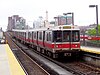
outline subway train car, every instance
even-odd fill
[[[36,50],[40,52],[49,56],[49,57],[58,58],[60,56],[70,56],[74,54],[77,54],[79,52],[80,48],[80,32],[79,28],[75,27],[76,26],[61,25],[62,26],[57,26],[46,28],[35,29],[27,30],[18,30],[14,29],[13,32],[15,34],[13,34],[15,38],[19,40],[25,44],[27,44]]]

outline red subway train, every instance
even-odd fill
[[[42,53],[54,58],[58,58],[60,56],[69,56],[76,53],[77,54],[79,52],[80,48],[80,29],[74,26],[64,25],[60,25],[62,26],[57,26],[46,28],[33,29],[23,30],[13,29],[13,36],[17,39],[21,41],[23,43],[29,45],[36,50]]]

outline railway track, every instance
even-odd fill
[[[43,56],[55,63],[62,67],[70,72],[75,75],[100,75],[100,67],[92,65],[80,59],[78,59],[70,60],[73,58],[69,59],[70,58],[66,59],[67,58],[63,59],[60,59],[60,61],[58,60],[54,60],[45,56]],[[62,61],[61,62],[61,60],[62,60]],[[65,60],[65,61],[64,62],[64,60]]]
[[[67,70],[74,74],[75,75],[100,75],[100,69],[99,68],[92,65],[90,65],[84,62],[80,61],[67,62],[70,60],[64,62],[57,60],[52,59],[47,57],[47,56],[42,55],[42,56],[55,63]],[[67,59],[63,59],[61,60],[65,60]]]
[[[40,66],[32,59],[25,53],[21,50],[22,49],[18,47],[15,43],[16,42],[13,42],[11,37],[10,36],[9,38],[10,34],[6,32],[5,34],[6,38],[6,40],[7,40],[10,47],[13,52],[21,65],[26,73],[26,75],[51,75],[49,73]]]
[[[100,75],[100,69],[99,69],[96,67],[90,65],[83,62],[78,61],[74,61],[76,62],[64,63],[67,67],[69,67],[80,75]]]

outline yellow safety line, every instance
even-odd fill
[[[14,55],[9,47],[9,45],[7,43],[5,46],[8,58],[9,65],[10,67],[11,75],[27,75],[25,73],[18,62]]]
[[[100,54],[100,51],[91,50],[83,48],[80,49],[83,51],[84,51],[92,53]]]

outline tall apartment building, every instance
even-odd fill
[[[8,31],[12,30],[13,26],[12,28],[12,17],[8,17],[8,24],[7,29]]]
[[[20,17],[18,16],[20,15],[14,15],[10,17],[8,17],[8,24],[7,29],[8,31],[12,31],[12,29],[24,29],[24,28],[26,24],[26,20],[24,18]]]
[[[55,24],[58,25],[71,25],[72,23],[72,17],[70,16],[57,16],[59,17],[55,17]]]
[[[22,17],[21,16],[19,20],[17,20],[15,27],[15,29],[25,29],[26,25],[26,20]]]

